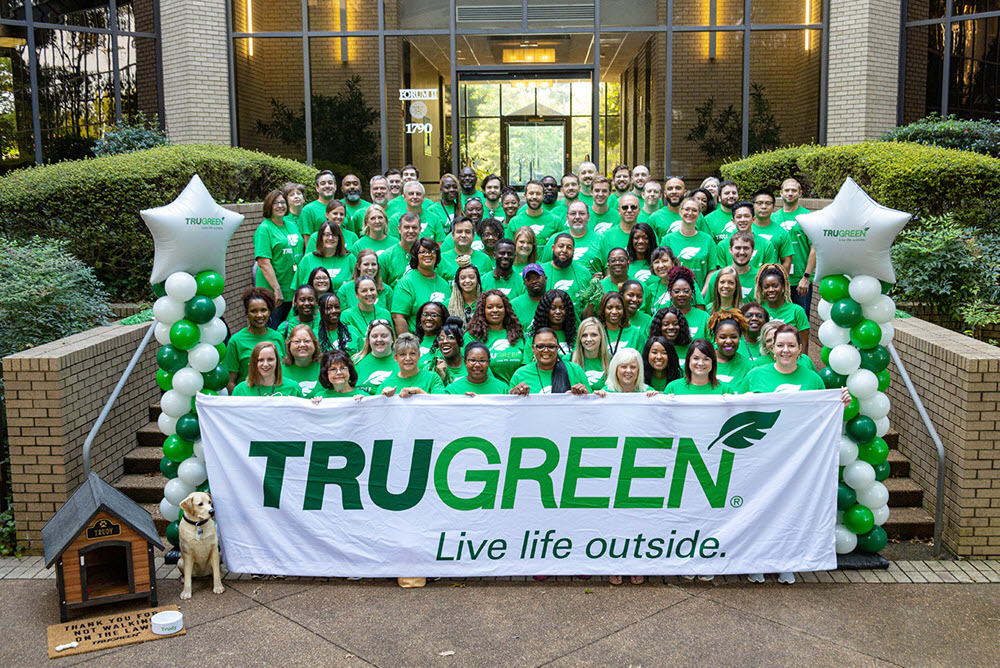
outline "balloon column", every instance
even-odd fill
[[[883,527],[889,516],[889,492],[883,483],[889,476],[888,447],[883,437],[889,430],[890,402],[885,392],[890,382],[888,349],[894,334],[895,302],[885,294],[896,280],[889,251],[893,240],[911,216],[877,204],[850,179],[846,180],[832,203],[820,211],[800,216],[796,219],[815,247],[820,297],[818,312],[823,321],[818,333],[825,367],[819,372],[827,388],[847,387],[853,399],[844,414],[844,428],[840,448],[837,522],[835,532],[836,550],[840,555],[859,550],[874,553],[886,547],[887,535]]]
[[[161,345],[157,353],[157,383],[163,391],[158,427],[166,436],[160,468],[167,480],[159,511],[170,523],[165,536],[172,545],[178,546],[179,503],[191,492],[208,490],[208,479],[194,398],[197,393],[209,394],[224,393],[230,375],[223,365],[227,328],[222,319],[226,306],[223,297],[226,247],[244,217],[217,204],[196,174],[176,200],[166,206],[142,211],[141,215],[153,237],[155,250],[151,283],[157,298],[152,310],[156,323],[153,335]]]

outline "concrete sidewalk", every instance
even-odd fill
[[[677,578],[650,578],[645,585],[610,586],[606,579],[551,578],[543,582],[520,579],[445,579],[416,590],[401,590],[393,581],[296,578],[255,580],[229,573],[224,594],[212,595],[209,580],[197,580],[193,600],[179,601],[180,584],[172,567],[160,568],[170,576],[160,580],[160,604],[177,603],[185,616],[186,636],[59,659],[57,665],[88,663],[113,666],[216,665],[542,666],[617,665],[623,666],[804,664],[997,666],[1000,662],[1000,584],[965,574],[962,585],[947,564],[971,562],[934,562],[953,583],[880,582],[868,572],[856,572],[859,583],[811,582],[753,585],[738,577],[718,578],[712,583],[690,582]],[[4,578],[0,583],[0,666],[28,666],[49,664],[45,651],[46,625],[59,622],[55,582],[33,567],[20,579]],[[102,615],[143,606],[137,604],[85,610],[73,619]]]

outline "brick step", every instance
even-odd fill
[[[887,432],[883,438],[887,444],[890,450],[898,450],[899,436],[898,432],[891,430]]]
[[[124,470],[125,474],[142,474],[160,472],[160,462],[163,456],[162,448],[160,445],[152,446],[146,446],[140,445],[124,456]]]
[[[887,459],[890,465],[890,478],[905,478],[909,476],[910,470],[910,463],[907,457],[897,450],[890,450]]]
[[[159,506],[159,502],[155,503],[144,503],[140,504],[152,517],[158,533],[164,546],[168,545],[165,537],[166,529],[169,523],[160,513]]]
[[[113,486],[127,496],[138,503],[159,503],[163,497],[163,490],[167,480],[159,471],[157,465],[157,471],[153,473],[133,473],[125,475]]]
[[[918,484],[909,478],[889,478],[883,482],[889,492],[889,508],[920,507],[923,501],[923,491]]]
[[[151,422],[156,423],[161,411],[159,402],[158,401],[155,403],[150,405],[149,410],[149,418]]]
[[[932,538],[934,534],[934,523],[933,516],[920,507],[892,507],[889,518],[883,526],[889,538],[908,540],[909,539],[921,539]]]
[[[163,444],[166,440],[166,436],[160,430],[155,421],[141,427],[136,433],[137,442],[138,448],[149,447],[162,448]]]

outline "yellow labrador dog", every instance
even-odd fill
[[[183,588],[179,598],[184,599],[191,599],[191,581],[192,575],[199,577],[213,575],[213,593],[220,594],[224,592],[220,570],[220,556],[218,538],[213,517],[214,513],[210,494],[201,492],[193,492],[181,502],[180,507],[183,511],[183,517],[179,526],[179,539],[181,555],[178,565],[183,575]]]

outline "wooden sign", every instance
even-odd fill
[[[92,540],[103,539],[121,534],[121,525],[114,522],[106,518],[102,518],[97,520],[94,524],[87,528],[86,535],[88,540]]]

